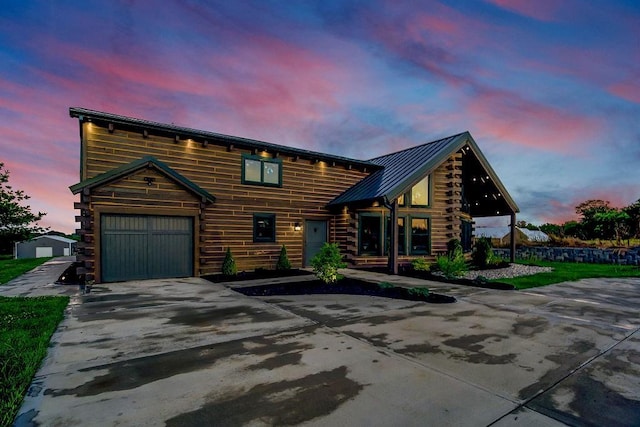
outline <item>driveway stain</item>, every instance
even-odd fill
[[[459,337],[446,340],[441,343],[448,346],[464,350],[464,354],[452,354],[451,358],[477,364],[497,365],[513,363],[517,357],[517,353],[511,353],[500,355],[491,354],[481,351],[486,347],[478,343],[488,341],[499,342],[509,337],[497,334],[478,334],[476,335],[466,335]]]
[[[635,427],[640,425],[640,401],[627,398],[586,374],[582,374],[562,382],[562,386],[545,393],[526,405],[529,408],[557,419],[569,425],[594,426],[610,425]],[[576,415],[557,406],[554,396],[565,391],[571,391],[572,400],[567,405]]]
[[[250,322],[268,322],[282,320],[284,317],[269,311],[249,306],[232,306],[234,307],[217,308],[195,309],[191,307],[182,308],[175,310],[168,323],[171,324],[179,324],[197,327],[207,327],[226,321],[237,318],[246,319]]]
[[[171,427],[194,425],[212,425],[241,426],[256,422],[272,425],[297,425],[332,413],[342,404],[358,395],[364,386],[347,377],[348,370],[345,365],[332,370],[319,372],[297,379],[257,385],[248,390],[239,390],[235,396],[221,400],[210,401],[197,410],[181,414],[166,421],[166,426]]]
[[[295,342],[287,343],[278,342],[279,337],[258,337],[251,339],[230,341],[222,344],[201,346],[127,360],[80,369],[79,372],[88,372],[108,370],[105,374],[99,375],[79,386],[69,389],[47,389],[44,395],[60,396],[73,395],[81,397],[88,396],[93,396],[108,392],[133,389],[152,382],[207,368],[222,360],[234,356],[266,355],[271,353],[280,354],[291,354],[306,349],[307,345]],[[293,358],[294,363],[300,361]]]
[[[516,335],[527,338],[530,338],[539,333],[544,332],[549,324],[548,320],[543,318],[530,318],[528,319],[517,319],[515,323],[512,326],[512,330]]]
[[[559,380],[569,372],[575,369],[582,363],[594,355],[597,351],[594,343],[584,340],[580,340],[572,343],[567,350],[545,356],[545,359],[549,360],[557,364],[557,367],[551,369],[544,374],[539,380],[520,390],[518,394],[520,399],[525,400],[546,389]]]
[[[444,353],[437,345],[433,345],[429,343],[423,343],[421,344],[414,344],[406,346],[402,348],[397,349],[396,352],[403,354],[413,355],[426,354],[433,354]]]

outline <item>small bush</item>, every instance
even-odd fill
[[[468,269],[464,257],[461,253],[460,256],[455,256],[452,258],[446,255],[439,256],[436,260],[438,266],[440,270],[446,278],[450,279],[462,276]]]
[[[378,286],[379,288],[384,290],[385,289],[392,289],[396,286],[388,282],[382,282],[378,284]]]
[[[232,255],[230,247],[226,250],[226,254],[222,266],[222,274],[229,276],[235,276],[237,273],[237,268],[235,260]]]
[[[283,245],[280,252],[279,258],[276,265],[276,270],[290,270],[291,268],[291,264],[288,258],[286,249],[285,245]]]
[[[463,249],[461,243],[458,239],[452,239],[447,242],[447,255],[451,258],[455,255],[457,251],[463,252]]]
[[[412,267],[414,271],[429,271],[430,269],[430,263],[424,258],[417,258],[411,261],[411,263]]]
[[[423,297],[427,298],[430,292],[429,288],[423,287],[419,287],[415,288],[409,288],[408,290],[408,294],[414,296]]]
[[[485,237],[481,237],[476,240],[472,254],[472,258],[474,265],[481,269],[485,269],[490,261],[493,257],[492,245],[490,239]]]
[[[343,262],[338,245],[335,243],[325,243],[321,249],[310,261],[313,268],[314,272],[318,278],[326,283],[333,283],[342,278],[343,276],[338,273],[338,269],[346,267],[346,263]]]

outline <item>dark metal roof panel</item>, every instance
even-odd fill
[[[200,130],[129,117],[115,114],[102,112],[83,108],[73,107],[68,110],[71,117],[83,119],[86,118],[100,120],[116,124],[120,124],[168,133],[173,133],[188,137],[206,139],[212,142],[218,141],[244,148],[252,149],[265,150],[303,157],[318,159],[325,161],[335,161],[341,163],[378,170],[379,166],[369,161],[353,159],[341,156],[323,153],[256,140]]]
[[[465,132],[413,147],[397,152],[371,159],[371,162],[383,167],[383,169],[376,171],[344,192],[328,204],[331,206],[384,198],[392,200],[420,179],[432,169],[436,167],[458,148],[467,133]]]

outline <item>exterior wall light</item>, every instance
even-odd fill
[[[294,231],[301,231],[302,228],[300,223],[298,222],[297,221],[294,225]]]

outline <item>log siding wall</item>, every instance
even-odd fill
[[[192,215],[199,220],[195,245],[196,273],[200,275],[219,273],[227,246],[231,248],[239,269],[274,268],[282,245],[286,245],[289,257],[294,267],[302,266],[304,244],[304,231],[294,231],[294,223],[304,224],[305,219],[328,220],[330,240],[340,240],[349,234],[347,228],[348,222],[345,214],[334,215],[325,208],[326,204],[339,194],[369,174],[356,168],[349,170],[343,165],[335,165],[282,155],[282,188],[242,184],[242,154],[255,154],[248,150],[233,149],[211,142],[205,147],[197,141],[181,140],[176,143],[174,138],[150,134],[145,138],[140,130],[115,129],[110,133],[106,125],[84,122],[82,126],[82,180],[88,179],[148,155],[153,156],[216,197],[216,202],[205,206],[185,189],[153,170],[142,170],[118,181],[93,190],[90,194],[82,194],[78,204],[81,240],[79,260],[85,261],[89,278],[99,279],[99,231],[97,224],[99,213],[137,212],[148,214],[157,211],[161,214]],[[276,215],[276,243],[253,243],[253,213],[272,213]],[[148,187],[145,177],[155,178],[152,185]],[[273,157],[273,154],[257,152],[265,157]]]

